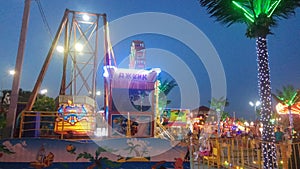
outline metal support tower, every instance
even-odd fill
[[[66,9],[59,27],[43,65],[25,110],[31,110],[33,106],[39,90],[55,50],[60,42],[63,42],[63,52],[64,54],[62,76],[59,95],[88,96],[95,99],[96,95],[96,81],[100,55],[98,49],[99,25],[99,19],[102,18],[106,26],[106,14],[99,14],[73,11]],[[106,55],[108,46],[107,43],[106,28],[104,28],[104,55]]]
[[[29,19],[31,0],[25,0],[24,12],[23,13],[22,24],[20,37],[18,51],[16,60],[15,71],[16,72],[14,76],[12,87],[11,98],[11,104],[10,104],[8,113],[7,118],[7,125],[4,134],[5,138],[7,134],[11,136],[9,137],[13,137],[14,133],[16,115],[18,98],[19,94],[20,82],[22,72],[22,68],[24,57],[27,32],[29,21]]]

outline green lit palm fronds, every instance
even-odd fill
[[[164,100],[165,99],[167,98],[166,97],[174,87],[178,86],[178,85],[174,79],[170,80],[171,81],[167,80],[164,80],[162,81],[161,77],[158,78],[159,82],[158,88],[159,90],[159,95],[160,99]],[[171,100],[167,100],[166,99],[166,103],[162,102],[160,103],[161,105],[160,107],[164,107],[165,105],[163,106],[163,104],[167,104],[166,105],[171,103]]]
[[[228,118],[230,118],[230,114],[227,112],[222,112],[221,115],[221,120],[224,121]]]
[[[278,101],[278,102],[288,106],[291,106],[300,101],[300,91],[298,91],[291,85],[286,85],[288,86],[283,86],[283,89],[281,90],[276,90],[277,95],[273,94],[272,94],[274,99]]]
[[[235,5],[234,6],[239,8],[243,11],[243,15],[250,21],[254,23],[255,19],[259,17],[259,15],[264,14],[268,17],[271,17],[273,14],[276,8],[278,7],[282,0],[234,0],[231,2]]]
[[[300,7],[300,0],[281,0],[280,4],[277,6],[272,15],[272,16],[281,19],[279,18],[288,19],[290,16],[295,15],[295,9],[298,7]]]
[[[211,107],[218,112],[219,112],[223,111],[224,107],[228,106],[229,104],[228,99],[227,99],[223,97],[219,97],[221,98],[216,99],[218,98],[212,98],[211,102],[210,100],[209,102]]]
[[[229,26],[234,23],[243,22],[245,21],[244,15],[242,10],[235,10],[234,6],[232,4],[232,0],[199,0],[201,6],[206,7],[206,9],[208,13],[212,17],[216,18],[216,22],[217,21],[223,24],[227,24]]]
[[[287,18],[295,13],[294,9],[300,6],[300,0],[199,0],[201,6],[206,7],[208,12],[212,17],[216,17],[218,21],[225,23],[229,25],[238,21],[243,22],[253,22],[260,16],[258,15],[264,14],[268,17],[276,17]]]
[[[225,97],[221,97],[218,99],[213,97],[211,100],[212,101],[208,101],[210,105],[210,107],[211,107],[215,110],[219,112],[222,111],[223,111],[224,107],[228,106],[229,104],[228,99],[223,98]]]
[[[166,95],[168,95],[171,90],[175,87],[178,86],[178,85],[174,79],[173,79],[170,81],[166,80],[162,81],[159,79],[160,81],[160,85],[158,86],[159,90],[165,94]]]
[[[249,26],[246,35],[246,36],[251,38],[261,36],[266,36],[267,34],[271,34],[269,27],[276,26],[276,19],[280,19],[282,18],[286,19],[290,16],[295,14],[295,8],[300,7],[300,0],[199,0],[201,6],[205,7],[210,15],[215,18],[219,22],[228,26],[232,25],[234,23],[245,23]]]

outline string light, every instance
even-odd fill
[[[264,163],[264,167],[269,169],[270,168],[277,168],[276,157],[275,137],[274,134],[274,127],[272,123],[270,123],[271,115],[271,99],[270,72],[268,59],[267,42],[266,38],[262,37],[258,37],[256,41],[257,52],[258,74],[258,84],[260,100],[262,105],[261,108],[261,118],[260,120],[263,124],[263,131],[262,138],[263,142],[262,144]]]

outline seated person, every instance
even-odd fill
[[[213,130],[215,131],[211,133],[210,138],[218,138],[218,130]]]
[[[210,140],[204,140],[202,144],[200,145],[199,150],[195,155],[196,155],[195,159],[196,161],[199,157],[201,161],[204,155],[205,156],[209,156],[211,152],[211,145],[209,141]]]

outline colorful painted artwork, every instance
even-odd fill
[[[152,136],[152,116],[150,115],[130,114],[115,114],[117,115],[112,115],[112,124],[111,135],[114,136],[120,136],[124,137],[128,135],[130,131],[130,136],[137,137],[148,137]]]
[[[57,133],[67,133],[72,132],[72,134],[77,135],[85,135],[89,133],[92,133],[95,128],[95,119],[93,113],[92,115],[93,110],[92,112],[88,107],[88,105],[80,104],[74,104],[69,99],[67,104],[63,104],[59,107],[58,112],[58,116],[56,120],[55,126],[55,130],[53,130]]]
[[[170,168],[181,168],[190,169],[189,162],[182,161],[187,152],[187,148],[185,147],[170,141],[156,138],[112,138],[100,140],[69,141],[65,140],[51,139],[27,138],[25,139],[12,139],[0,140],[0,151],[2,154],[0,157],[0,169],[6,169],[17,168],[30,169],[34,168],[39,169],[45,168],[50,169],[68,169],[79,168],[83,169],[104,168],[121,168],[125,169],[140,168],[157,168],[161,167]]]
[[[36,158],[35,160],[30,162],[30,166],[37,169],[40,168],[45,168],[51,166],[54,160],[54,154],[51,152],[49,152],[47,153],[45,148],[43,144],[42,144],[36,154]]]
[[[78,122],[82,120],[86,120],[87,112],[87,111],[84,105],[79,106],[72,103],[72,101],[68,100],[68,104],[66,105],[62,104],[58,110],[59,119],[60,118],[64,119],[63,120],[68,122],[69,124],[74,125]]]
[[[86,159],[90,161],[92,164],[86,168],[91,169],[93,169],[95,167],[101,168],[103,164],[112,168],[115,168],[121,166],[121,163],[110,161],[107,157],[101,156],[101,153],[106,152],[108,151],[101,147],[98,147],[93,156],[90,152],[83,152],[78,154],[76,160],[82,159]]]
[[[183,127],[187,125],[188,120],[188,116],[190,112],[189,109],[165,109],[161,115],[161,121],[163,125],[172,126],[183,126]]]

